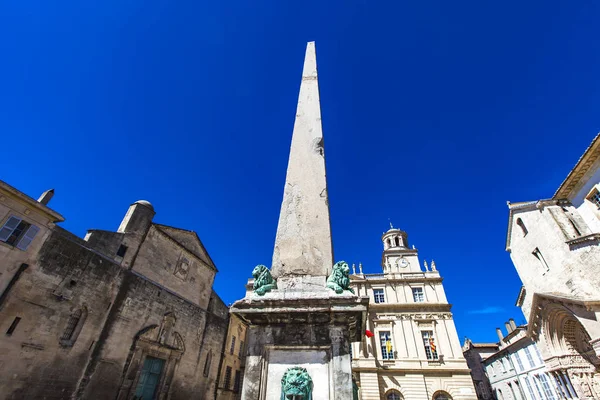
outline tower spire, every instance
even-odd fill
[[[307,46],[293,132],[286,179],[273,256],[272,271],[274,277],[301,275],[308,275],[316,277],[326,277],[330,272],[333,262],[333,257],[323,141],[316,60],[315,43],[310,41]]]

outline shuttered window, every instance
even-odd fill
[[[21,250],[26,250],[33,240],[39,231],[38,227],[27,222],[15,216],[10,216],[9,218],[0,230],[0,240]]]

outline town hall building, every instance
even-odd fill
[[[392,227],[382,235],[383,249],[381,264],[382,273],[364,274],[360,264],[358,274],[354,265],[351,277],[351,285],[358,296],[368,296],[370,300],[367,325],[368,334],[361,342],[352,343],[352,370],[358,386],[361,400],[396,400],[423,399],[442,400],[477,399],[469,369],[463,355],[451,311],[444,289],[441,276],[434,261],[421,263],[417,248],[409,246],[407,232]]]

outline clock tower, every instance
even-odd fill
[[[394,227],[390,225],[390,229],[383,234],[381,239],[383,243],[384,249],[382,256],[382,268],[384,273],[395,273],[422,272],[418,257],[418,251],[414,246],[410,249],[407,241],[408,236],[406,232]]]

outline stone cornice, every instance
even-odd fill
[[[600,133],[598,133],[578,161],[574,168],[570,172],[560,186],[552,198],[559,199],[568,198],[569,196],[577,186],[585,175],[589,172],[591,168],[598,160],[600,156]]]
[[[369,311],[381,312],[385,312],[385,310],[388,310],[396,312],[400,311],[411,312],[411,311],[418,314],[422,314],[426,312],[430,313],[433,312],[450,312],[452,305],[447,303],[431,303],[424,302],[420,303],[369,303]],[[416,308],[419,311],[415,311]]]
[[[600,243],[600,233],[592,233],[592,234],[581,236],[570,240],[566,242],[569,246],[571,248],[572,248],[576,246],[578,247],[595,245],[599,243]]]

